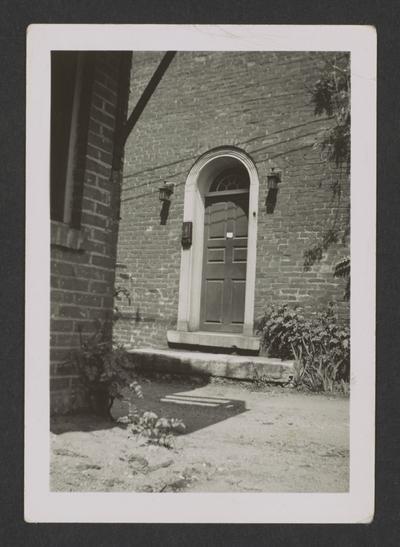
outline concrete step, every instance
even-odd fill
[[[262,378],[266,381],[281,383],[286,383],[293,377],[294,361],[283,361],[279,359],[256,356],[231,355],[180,350],[139,348],[128,350],[132,357],[132,361],[139,369],[157,372],[177,374],[188,374],[223,377],[244,380],[254,380]]]
[[[199,351],[205,347],[215,347],[229,349],[235,349],[258,352],[260,348],[260,338],[255,336],[249,336],[237,333],[221,333],[201,331],[183,331],[169,330],[167,333],[167,339],[169,344],[180,345],[203,346],[203,348],[200,347]]]

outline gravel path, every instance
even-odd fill
[[[58,491],[221,492],[346,492],[349,484],[349,399],[340,396],[312,395],[286,388],[272,387],[257,391],[242,383],[218,381],[203,385],[189,380],[183,382],[159,380],[143,383],[144,400],[138,401],[137,407],[165,416],[182,418],[186,425],[186,434],[176,437],[174,449],[144,445],[127,430],[111,422],[105,422],[91,416],[75,416],[54,418],[52,424],[51,490]],[[126,407],[114,404],[113,413],[116,418],[126,413]]]

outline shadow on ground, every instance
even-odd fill
[[[152,381],[142,383],[144,397],[140,400],[134,398],[133,402],[139,411],[154,411],[158,416],[182,419],[186,426],[185,433],[190,433],[209,426],[247,411],[244,400],[204,395],[201,388],[209,382],[205,380],[202,385],[198,382],[194,383],[184,382],[186,383],[176,382]],[[112,414],[116,418],[127,414],[128,404],[121,402],[115,402],[112,409]]]
[[[246,411],[246,405],[243,400],[214,396],[206,396],[202,394],[201,388],[208,383],[207,378],[201,381],[197,380],[192,382],[186,380],[182,382],[176,381],[142,380],[143,399],[131,398],[131,403],[136,406],[139,412],[149,411],[154,412],[160,417],[175,418],[182,419],[186,427],[185,433],[191,433],[230,418]],[[57,417],[52,418],[50,428],[52,433],[59,434],[71,431],[77,431],[86,432],[109,429],[115,427],[125,427],[118,425],[115,420],[128,414],[129,409],[128,395],[124,401],[115,401],[111,410],[112,415],[114,420],[105,420],[94,415],[84,414],[80,415]]]
[[[50,432],[56,435],[69,432],[91,432],[105,430],[114,428],[118,426],[116,422],[110,419],[107,420],[92,413],[88,413],[64,415],[51,417],[50,422]]]

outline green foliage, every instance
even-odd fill
[[[325,253],[330,245],[338,241],[338,232],[333,229],[328,229],[324,234],[321,241],[305,251],[304,254],[304,270],[306,271],[310,270],[311,266],[322,259],[324,251]]]
[[[351,129],[350,98],[350,69],[347,56],[336,57],[333,63],[327,63],[325,68],[311,90],[311,99],[314,106],[314,112],[316,116],[326,115],[333,120],[333,124],[319,135],[315,147],[321,149],[321,154],[327,162],[331,162],[338,168],[346,173],[345,181],[350,171]],[[307,271],[314,264],[319,262],[332,243],[336,243],[342,230],[337,224],[337,217],[335,217],[334,224],[326,230],[321,240],[316,243],[304,252],[304,267]],[[343,178],[340,174],[332,187],[333,197],[338,199],[338,207],[342,191]],[[344,232],[346,233],[346,226]]]
[[[344,278],[347,280],[344,298],[349,301],[350,297],[350,269],[351,265],[350,258],[348,257],[335,264],[334,276],[340,278]]]
[[[127,287],[119,285],[116,285],[114,291],[114,298],[119,299],[120,299],[122,294],[124,296],[128,299],[129,305],[131,305],[131,293],[129,289]]]
[[[114,314],[113,318],[115,322],[116,321],[121,318],[122,315],[120,310],[116,302],[121,300],[121,297],[125,297],[128,301],[128,305],[131,306],[132,305],[131,296],[131,291],[126,287],[122,285],[115,285],[114,292]]]
[[[314,85],[311,91],[311,96],[314,107],[314,111],[316,115],[326,115],[330,117],[334,117],[334,125],[324,133],[319,143],[318,143],[322,150],[326,152],[328,160],[333,162],[338,166],[345,165],[348,172],[350,165],[350,125],[351,121],[350,110],[350,69],[347,58],[335,59],[334,63],[328,65],[318,81]]]
[[[128,354],[122,345],[115,344],[107,334],[104,325],[98,327],[94,333],[84,338],[81,336],[80,348],[72,353],[73,360],[80,374],[81,382],[93,411],[101,416],[111,418],[110,412],[114,399],[125,400],[129,406],[129,415],[118,419],[119,423],[129,425],[132,433],[144,439],[146,443],[155,444],[169,448],[174,446],[173,439],[174,435],[185,431],[185,425],[181,419],[160,417],[155,412],[145,412],[140,414],[132,403],[132,397],[135,396],[140,399],[143,397],[141,385],[134,379],[134,371]],[[127,389],[129,394],[127,399]]]
[[[347,257],[346,258],[342,260],[338,263],[336,264],[334,274],[337,277],[349,277],[350,275],[350,259],[351,258]]]
[[[156,445],[163,446],[167,448],[173,448],[174,444],[174,435],[183,433],[186,427],[182,420],[174,418],[160,417],[154,412],[146,412],[139,414],[130,403],[128,416],[119,419],[120,423],[128,424],[132,433],[139,436],[139,438],[144,439],[146,443]]]
[[[80,348],[72,353],[72,357],[79,373],[83,387],[94,412],[110,418],[110,410],[114,399],[121,399],[125,396],[123,392],[127,387],[135,396],[142,398],[141,386],[133,378],[132,365],[129,360],[129,356],[123,346],[113,343],[111,338],[107,335],[104,326],[98,326],[95,332],[84,339],[81,334]]]
[[[285,305],[278,307],[270,306],[263,317],[259,322],[257,330],[261,337],[261,343],[270,356],[285,359],[294,359],[296,364],[294,381],[296,385],[305,387],[313,391],[333,391],[339,388],[349,381],[350,369],[350,332],[348,327],[341,326],[337,320],[333,305],[330,305],[326,311],[322,313],[314,314],[310,319],[304,316],[300,307],[291,307]]]

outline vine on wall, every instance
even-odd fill
[[[348,56],[344,55],[334,58],[333,62],[328,62],[320,77],[310,91],[315,115],[320,116],[325,115],[333,119],[332,125],[318,136],[315,148],[320,150],[322,158],[334,166],[339,173],[331,187],[333,198],[336,202],[336,212],[332,223],[323,234],[320,240],[304,252],[304,269],[308,270],[322,259],[324,254],[332,244],[338,243],[341,233],[343,241],[349,233],[349,224],[343,225],[343,221],[339,217],[339,210],[343,188],[343,185],[348,183],[350,170],[351,121],[350,104],[350,69]],[[349,298],[350,259],[347,258],[335,265],[333,274],[337,277],[344,277],[348,279],[344,298]]]

